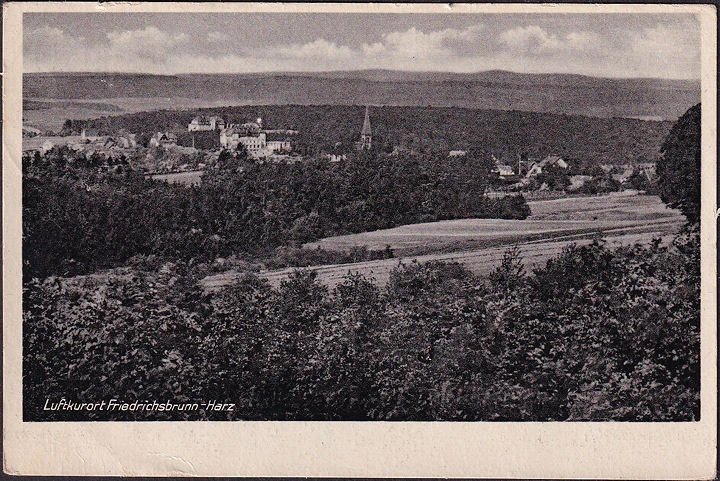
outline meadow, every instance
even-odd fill
[[[169,183],[176,183],[186,185],[199,185],[201,181],[204,171],[200,170],[195,171],[177,172],[165,174],[152,175],[151,178],[155,180],[165,181]]]
[[[392,270],[400,263],[421,263],[431,261],[452,261],[461,263],[475,274],[486,275],[498,266],[509,247],[517,246],[527,268],[539,266],[572,244],[587,244],[598,238],[604,238],[609,246],[618,245],[648,244],[656,237],[666,238],[678,231],[685,221],[679,211],[669,208],[656,196],[641,195],[631,191],[591,197],[576,197],[528,202],[532,215],[524,220],[482,219],[462,219],[407,225],[364,233],[330,237],[303,245],[307,249],[342,251],[364,247],[371,251],[378,251],[390,247],[396,258],[337,265],[319,265],[308,268],[317,273],[319,281],[331,287],[340,282],[348,272],[362,274],[382,285],[386,283]],[[204,289],[213,290],[229,284],[242,275],[237,270],[207,276],[202,282]],[[260,276],[277,285],[291,274],[294,268],[261,271]]]
[[[232,104],[230,100],[219,100],[213,101],[195,98],[173,97],[154,97],[150,98],[136,97],[122,97],[87,100],[77,99],[70,103],[55,99],[41,98],[25,99],[29,102],[43,102],[43,109],[23,109],[23,124],[44,131],[61,131],[64,122],[68,119],[92,119],[117,115],[122,112],[128,114],[153,110],[173,109],[206,108],[217,107]]]

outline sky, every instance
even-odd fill
[[[435,13],[431,14],[312,13],[25,13],[23,20],[24,68],[26,72],[72,71],[119,72],[141,72],[154,74],[316,71],[379,69],[417,71],[473,72],[497,69],[528,73],[572,73],[603,77],[641,77],[700,79],[700,29],[698,19],[690,14],[508,14]]]

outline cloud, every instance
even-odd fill
[[[319,39],[302,45],[294,44],[268,49],[269,53],[285,58],[291,59],[295,58],[304,59],[313,58],[326,59],[331,61],[339,59],[348,59],[357,54],[350,47],[344,46],[339,46],[334,42],[330,42],[324,39]]]
[[[501,43],[512,49],[527,51],[544,51],[557,49],[560,45],[560,41],[554,36],[549,35],[541,28],[537,26],[530,26],[526,27],[520,27],[505,31],[500,35],[499,40]]]
[[[170,53],[172,53],[174,48],[187,42],[189,38],[186,33],[170,34],[160,30],[152,25],[140,30],[113,31],[106,34],[108,41],[109,39],[108,53],[111,58],[124,59],[130,60],[134,59],[160,61]]]
[[[74,36],[58,28],[46,26],[25,34],[25,68],[29,71],[84,71],[88,70],[107,71],[163,71],[166,60],[178,54],[189,41],[189,36],[184,33],[171,34],[151,25],[142,29],[112,31],[105,33],[106,42],[89,42],[84,36]]]
[[[650,28],[646,28],[630,37],[631,41],[631,49],[635,52],[642,55],[656,55],[660,53],[667,56],[672,57],[684,56],[689,57],[699,57],[700,53],[699,48],[699,32],[661,24]]]
[[[172,35],[153,26],[149,26],[144,29],[139,30],[119,31],[108,32],[106,35],[109,40],[112,47],[117,48],[130,48],[134,49],[157,48],[168,48],[184,42],[188,40],[187,34],[183,33]]]
[[[72,60],[84,51],[87,47],[85,37],[69,35],[62,29],[48,26],[44,26],[39,28],[25,32],[23,40],[24,60],[24,68],[29,71],[54,71],[66,69],[75,64]]]
[[[500,43],[511,50],[524,53],[533,54],[549,54],[563,50],[569,51],[576,50],[584,50],[593,46],[597,40],[597,35],[591,32],[570,32],[562,36],[550,33],[538,26],[532,25],[533,26],[518,27],[505,31],[500,34],[498,39]]]
[[[474,25],[461,30],[450,28],[426,33],[412,27],[405,31],[397,31],[384,34],[381,41],[370,45],[364,44],[361,49],[368,56],[390,55],[397,58],[406,59],[415,59],[453,56],[465,47],[480,40],[480,34],[484,28],[480,25]]]
[[[85,38],[67,35],[65,31],[59,28],[47,26],[44,26],[24,33],[23,46],[25,55],[31,54],[46,55],[50,52],[57,50],[61,52],[67,52],[75,48],[84,47]]]
[[[25,33],[24,40],[25,48],[36,46],[41,44],[58,45],[68,42],[76,42],[76,39],[65,34],[64,30],[54,27],[48,26],[44,26]]]
[[[115,71],[160,73],[306,71],[362,69],[437,70],[461,72],[500,69],[528,72],[566,72],[611,76],[645,76],[691,78],[699,75],[699,35],[696,29],[681,25],[659,23],[641,30],[595,31],[591,26],[581,29],[568,25],[516,25],[510,28],[488,23],[458,28],[425,30],[415,27],[386,32],[374,41],[352,43],[348,40],[321,37],[302,42],[248,43],[230,32],[214,30],[191,37],[188,33],[163,30],[153,25],[137,29],[112,30],[90,41],[80,34],[49,25],[24,32],[25,71]]]
[[[662,75],[674,77],[699,77],[701,60],[700,55],[700,38],[698,30],[686,29],[676,25],[666,25],[660,24],[654,27],[645,28],[628,36],[624,39],[621,48],[622,56],[619,60],[631,74],[638,76],[647,76],[647,72],[657,72]]]

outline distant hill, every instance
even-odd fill
[[[317,105],[366,105],[458,107],[478,109],[512,110],[593,116],[675,120],[691,106],[700,101],[700,82],[691,80],[635,79],[611,79],[565,74],[524,74],[502,71],[467,73],[409,72],[383,70],[286,73],[162,75],[109,73],[29,73],[24,75],[23,94],[25,99],[106,99],[136,97],[145,98],[193,98],[205,101],[221,101],[229,105],[275,105],[290,104]]]

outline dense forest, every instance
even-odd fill
[[[609,119],[528,112],[425,107],[371,107],[374,144],[379,151],[390,153],[397,147],[423,153],[444,152],[455,150],[479,149],[516,159],[518,155],[539,157],[555,154],[582,164],[647,162],[657,160],[664,137],[673,123],[615,118]],[[269,129],[292,129],[300,131],[294,138],[296,151],[302,154],[313,154],[319,152],[350,152],[354,147],[353,142],[358,139],[364,115],[364,106],[343,106],[273,105],[269,106],[244,106],[178,111],[165,110],[73,121],[73,129],[78,132],[83,128],[102,134],[112,134],[124,130],[148,137],[159,131],[186,132],[181,142],[191,146],[191,138],[187,136],[187,125],[197,114],[219,114],[228,122],[244,122],[260,117]]]
[[[232,255],[256,259],[268,256],[279,246],[296,246],[328,236],[382,229],[412,223],[471,217],[523,219],[531,213],[522,195],[491,200],[484,195],[490,166],[485,155],[469,156],[441,162],[429,156],[390,157],[372,152],[359,154],[342,163],[312,160],[302,162],[261,164],[249,161],[246,152],[223,152],[214,166],[206,172],[200,186],[173,185],[149,179],[129,168],[127,159],[108,159],[98,154],[88,157],[64,147],[51,150],[44,156],[37,154],[23,158],[23,238],[24,278],[79,274],[123,264],[136,255],[154,255],[169,259],[208,261]]]

